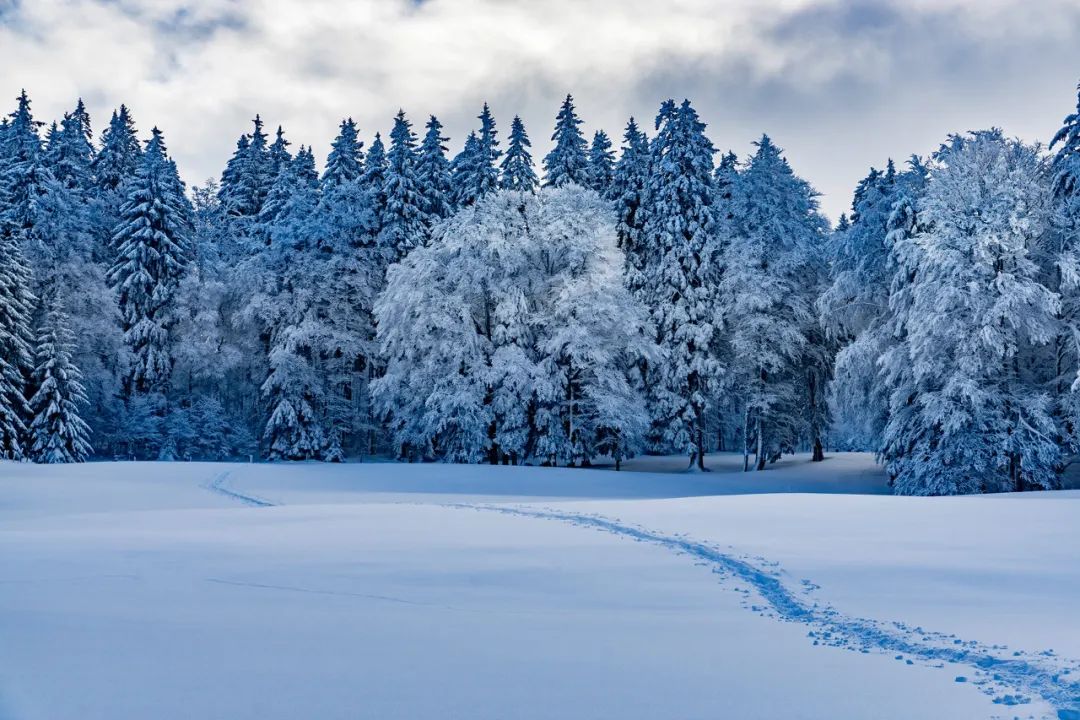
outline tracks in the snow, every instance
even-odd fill
[[[271,507],[276,504],[263,499],[241,493],[230,489],[225,486],[226,482],[232,474],[231,471],[224,471],[215,476],[204,488],[221,495],[253,507]]]
[[[801,623],[809,627],[808,636],[814,644],[845,648],[866,653],[873,652],[894,654],[897,660],[940,667],[947,663],[971,668],[971,677],[957,677],[957,682],[971,682],[1002,706],[1025,705],[1035,698],[1045,701],[1055,709],[1058,720],[1080,720],[1080,662],[1056,656],[1051,650],[1038,653],[1011,651],[1000,645],[992,646],[896,622],[885,622],[845,615],[830,606],[801,597],[786,586],[773,566],[763,567],[757,562],[724,552],[715,546],[680,535],[669,535],[627,524],[601,516],[490,505],[452,504],[448,507],[486,511],[539,519],[554,520],[607,532],[641,542],[653,544],[690,557],[726,578],[732,578],[766,603],[766,607],[747,603],[749,608],[785,621]]]

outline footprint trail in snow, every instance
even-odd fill
[[[1058,656],[1051,650],[1035,653],[1012,651],[1002,645],[988,645],[902,623],[847,616],[828,605],[799,597],[782,582],[776,564],[754,561],[724,552],[715,546],[680,535],[667,535],[601,516],[490,505],[447,504],[451,507],[559,521],[657,545],[688,556],[706,565],[722,577],[735,579],[761,598],[765,606],[744,603],[752,610],[784,621],[802,623],[809,627],[808,636],[815,645],[839,647],[866,653],[873,652],[894,654],[897,660],[939,667],[947,663],[971,667],[970,676],[956,676],[956,682],[968,682],[992,697],[995,704],[1006,706],[1028,705],[1035,697],[1055,708],[1056,720],[1080,720],[1080,662]],[[804,579],[803,592],[813,591],[817,587]]]

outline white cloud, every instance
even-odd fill
[[[826,193],[823,204],[834,218],[848,203],[852,187],[870,164],[931,150],[946,132],[996,124],[1024,137],[1047,137],[1072,104],[1071,90],[1080,72],[1080,12],[1067,0],[1043,2],[1037,15],[1022,1],[920,0],[910,3],[809,0],[675,0],[424,0],[278,0],[270,4],[253,0],[26,0],[7,6],[0,0],[0,93],[9,98],[26,86],[40,118],[58,117],[80,95],[87,100],[99,130],[113,107],[126,101],[144,131],[158,124],[189,183],[217,174],[256,111],[271,125],[283,124],[291,140],[325,152],[342,116],[356,117],[366,137],[387,129],[397,107],[404,107],[419,126],[430,112],[444,120],[457,146],[486,98],[505,133],[513,114],[521,113],[541,157],[559,100],[571,90],[589,128],[603,127],[616,138],[630,113],[648,123],[662,98],[691,96],[718,147],[742,152],[764,130],[785,148],[797,171]]]

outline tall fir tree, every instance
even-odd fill
[[[458,208],[466,207],[475,203],[480,197],[477,180],[480,162],[479,141],[476,132],[471,132],[466,138],[462,150],[456,155],[451,163],[451,176],[453,203]]]
[[[424,200],[415,174],[416,152],[416,137],[403,110],[399,110],[393,126],[383,189],[385,204],[382,209],[380,225],[380,242],[387,251],[389,257],[398,260],[423,241],[426,228],[424,222]]]
[[[535,192],[539,184],[533,165],[533,160],[530,152],[531,144],[522,121],[516,114],[512,122],[507,151],[501,163],[500,189],[524,192]]]
[[[29,455],[36,463],[64,463],[83,462],[90,455],[89,428],[81,416],[81,410],[88,402],[80,371],[73,361],[74,336],[68,324],[68,319],[54,299],[45,312],[37,337],[33,378],[34,394],[29,403],[31,414]]]
[[[116,287],[126,343],[133,357],[124,379],[124,388],[127,396],[166,391],[172,367],[172,328],[175,321],[174,294],[189,261],[190,207],[174,165],[168,156],[162,133],[155,127],[147,144],[121,214],[121,223],[113,238],[116,260],[109,272],[110,281]]]
[[[278,176],[288,165],[292,159],[292,155],[288,149],[291,143],[285,137],[283,129],[279,124],[275,134],[275,139],[268,149],[269,177],[269,184],[272,185],[274,181]]]
[[[650,175],[650,151],[647,137],[639,128],[633,117],[629,119],[624,133],[621,153],[613,174],[611,194],[616,216],[618,244],[625,256],[625,269],[628,286],[635,292],[640,290],[644,282],[646,250],[642,233],[644,217],[640,210]]]
[[[415,171],[416,180],[422,200],[423,223],[429,228],[437,222],[450,216],[453,211],[452,180],[449,160],[447,160],[445,143],[449,139],[442,135],[442,124],[433,114],[425,125],[426,131],[417,155]]]
[[[105,191],[117,191],[126,180],[134,176],[142,151],[136,132],[134,121],[126,105],[121,105],[118,111],[113,112],[109,125],[102,134],[101,147],[94,160],[93,171],[98,187]]]
[[[499,185],[499,178],[498,163],[502,153],[498,148],[499,144],[495,120],[487,103],[484,103],[481,114],[477,117],[481,123],[477,148],[478,162],[476,170],[475,183],[476,196],[481,197],[498,189]]]
[[[544,187],[560,187],[569,183],[575,183],[584,187],[589,185],[589,166],[587,154],[587,143],[580,128],[582,122],[576,114],[572,96],[568,93],[557,115],[555,128],[551,140],[556,144],[544,159]]]
[[[612,191],[615,161],[615,157],[610,139],[602,129],[595,133],[590,149],[587,186],[606,198],[610,196]]]
[[[322,179],[323,187],[329,187],[360,178],[364,171],[364,166],[362,150],[364,145],[358,138],[357,126],[351,117],[341,122],[339,132],[332,144],[331,150],[327,158],[326,164]]]
[[[646,265],[644,294],[649,307],[658,345],[666,351],[667,359],[649,370],[658,445],[689,456],[691,468],[704,469],[707,415],[721,369],[712,351],[717,329],[713,318],[715,302],[714,234],[712,160],[713,146],[704,133],[704,125],[687,99],[677,110],[670,100],[663,105],[657,119],[657,135],[652,146],[653,166],[642,207],[646,216],[643,234],[645,243],[656,250],[656,261]]]

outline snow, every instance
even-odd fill
[[[0,465],[0,719],[133,718],[762,718],[1067,718],[1080,704],[1080,626],[1074,620],[1080,577],[1075,568],[1080,492],[947,498],[892,498],[868,455],[839,454],[820,464],[791,457],[760,473],[738,474],[741,456],[710,456],[711,473],[677,473],[686,458],[641,458],[627,463],[627,470],[378,464],[101,463],[63,466]]]

